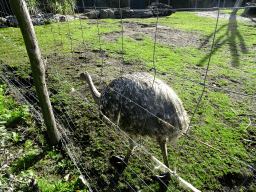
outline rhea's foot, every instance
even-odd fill
[[[122,173],[127,166],[127,165],[124,161],[124,157],[120,156],[122,157],[116,156],[112,156],[109,160],[111,165],[115,167],[119,173]]]
[[[151,179],[156,181],[160,181],[160,180],[164,182],[164,183],[168,182],[167,183],[171,180],[171,174],[169,172],[165,172],[167,173],[164,173],[160,175],[155,175],[151,176]]]
[[[164,173],[160,175],[157,175],[151,176],[151,179],[155,181],[158,181],[159,183],[160,188],[159,191],[164,192],[166,192],[168,189],[168,184],[171,179],[171,175],[168,171],[167,173]]]

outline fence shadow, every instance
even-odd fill
[[[228,44],[230,52],[231,58],[231,63],[233,67],[237,67],[240,66],[240,62],[239,47],[240,47],[242,53],[245,54],[248,52],[245,42],[243,38],[238,29],[236,15],[230,15],[229,19],[229,23],[220,27],[216,32],[217,33],[225,29],[223,28],[227,27],[227,29],[225,33],[216,39],[214,49],[213,47],[212,55],[226,44]],[[202,66],[205,61],[209,59],[210,53],[203,58],[199,61],[198,66]],[[209,41],[214,35],[214,31],[201,45],[199,49],[206,45]]]

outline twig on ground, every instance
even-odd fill
[[[249,117],[250,124],[249,122],[248,126],[244,129],[247,130],[247,128],[251,125],[251,121]]]

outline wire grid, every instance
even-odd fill
[[[72,44],[73,41],[71,37],[71,50],[73,50],[72,46],[73,42]],[[74,51],[72,51],[72,60],[74,60],[74,56],[73,55]],[[199,82],[200,85],[205,85],[205,83],[203,83]],[[71,35],[70,30],[70,26],[69,29],[69,37]],[[153,68],[155,71],[156,73],[156,70],[159,70],[154,67]],[[62,78],[63,81],[66,81],[65,78]],[[67,124],[64,125],[65,127],[69,125]],[[58,61],[57,57],[56,59],[56,63]],[[72,88],[74,86],[71,85],[70,87]],[[59,74],[57,73],[55,74],[53,74],[53,76],[57,74]],[[54,35],[54,39],[55,41],[55,37]],[[242,94],[240,93],[240,95],[244,95]],[[251,168],[253,168],[252,165]],[[236,93],[238,92],[233,92]],[[214,86],[213,88],[215,88]],[[98,20],[97,21],[98,23]],[[56,113],[55,114],[56,116]],[[200,143],[200,140],[199,141]],[[89,177],[90,179],[90,176]]]

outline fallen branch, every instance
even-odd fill
[[[250,120],[249,125],[244,129],[247,130],[247,128],[251,125],[251,121],[249,117],[249,122]]]

